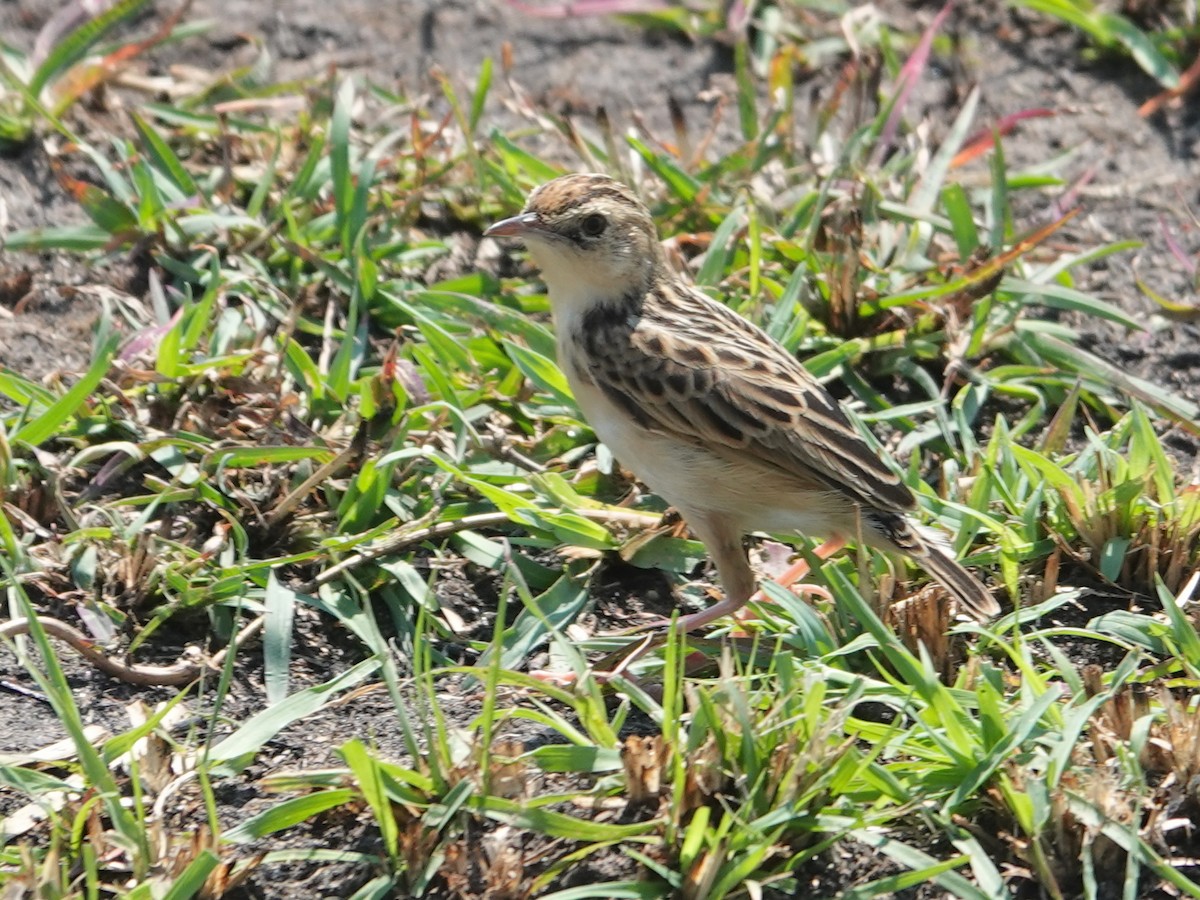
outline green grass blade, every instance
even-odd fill
[[[230,763],[239,768],[250,761],[251,757],[270,739],[289,724],[315,712],[332,700],[337,693],[357,684],[379,668],[379,659],[371,658],[361,662],[327,682],[290,695],[284,700],[251,717],[232,734],[210,749],[206,758],[212,764]]]
[[[289,828],[306,821],[322,812],[339,807],[356,799],[359,793],[348,788],[326,790],[287,800],[244,821],[235,827],[223,833],[223,840],[233,844],[250,843],[270,834]]]
[[[175,153],[157,132],[135,112],[130,111],[130,116],[141,138],[144,152],[157,169],[167,175],[174,187],[186,197],[190,197],[199,193],[197,186]]]
[[[348,742],[339,749],[339,753],[353,772],[359,788],[371,809],[382,836],[385,850],[390,858],[396,859],[399,847],[399,832],[395,817],[392,811],[392,803],[387,793],[380,767],[367,751],[361,742],[356,739]]]
[[[189,900],[202,895],[206,880],[220,863],[220,857],[210,849],[204,849],[197,854],[162,896],[162,900]]]
[[[61,431],[65,424],[88,400],[103,378],[107,375],[119,341],[119,334],[110,334],[89,369],[78,382],[46,410],[17,430],[10,439],[13,443],[22,442],[37,447]]]
[[[268,705],[274,705],[288,696],[294,613],[299,594],[279,582],[275,569],[270,572],[264,597],[265,617],[263,645],[264,661],[264,678]]]
[[[53,80],[63,75],[70,67],[83,58],[104,35],[117,24],[131,18],[149,4],[152,0],[119,0],[109,8],[77,28],[51,50],[32,76],[28,85],[30,93],[36,96]]]

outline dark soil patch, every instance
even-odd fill
[[[786,897],[829,898],[840,896],[848,885],[861,885],[872,881],[902,874],[905,869],[868,845],[856,840],[849,839],[839,843],[808,862],[797,873],[800,889],[789,896],[777,891],[769,891],[763,895],[776,900],[782,900]],[[888,895],[899,900],[939,900],[948,894],[932,882],[903,889]],[[945,858],[947,848],[933,848],[922,846],[923,850],[942,850],[937,858]],[[917,835],[916,845],[929,844]]]

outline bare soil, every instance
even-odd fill
[[[1083,322],[1086,346],[1127,370],[1200,402],[1200,329],[1195,322],[1163,319],[1136,286],[1140,279],[1176,303],[1197,303],[1195,281],[1170,251],[1163,235],[1164,222],[1191,254],[1200,249],[1200,235],[1188,215],[1199,203],[1200,108],[1191,103],[1142,120],[1136,108],[1158,88],[1128,61],[1083,64],[1074,35],[995,9],[996,3],[962,3],[950,21],[958,52],[930,67],[919,96],[937,127],[947,127],[971,86],[982,89],[981,126],[1023,109],[1049,107],[1054,117],[1024,121],[1003,146],[1013,168],[1041,163],[1055,152],[1074,152],[1066,169],[1086,210],[1054,238],[1059,248],[1080,249],[1129,237],[1144,245],[1075,273],[1080,286],[1137,314],[1148,330],[1132,335],[1098,322]],[[380,4],[363,0],[293,0],[287,3],[225,3],[197,0],[190,15],[217,21],[208,35],[154,56],[155,67],[181,62],[220,69],[245,61],[254,51],[245,36],[265,41],[279,79],[319,75],[331,68],[368,71],[375,81],[434,92],[429,68],[440,65],[462,87],[472,83],[481,60],[511,43],[515,79],[541,103],[587,120],[602,104],[620,131],[636,112],[664,134],[668,128],[667,96],[679,100],[693,129],[704,130],[714,107],[711,92],[731,92],[731,58],[726,46],[642,31],[607,19],[541,19],[524,16],[497,2],[458,0]],[[0,364],[39,377],[82,370],[88,362],[101,287],[143,295],[142,266],[124,259],[99,270],[62,255],[31,256],[0,252]],[[277,801],[257,790],[256,779],[269,771],[336,764],[333,749],[350,734],[402,756],[394,710],[385,692],[376,690],[335,705],[283,731],[243,776],[216,786],[227,827]],[[82,221],[78,206],[60,189],[41,148],[35,145],[0,161],[0,197],[12,229]],[[234,897],[346,897],[375,872],[321,863],[263,866]],[[293,685],[301,687],[327,680],[362,658],[363,650],[310,615],[299,622]],[[135,696],[154,702],[172,692],[135,690],[100,674],[62,649],[79,705],[90,719],[116,733],[128,727],[124,705]],[[50,707],[30,695],[11,694],[0,705],[0,752],[33,749],[63,736]],[[811,867],[809,899],[818,900],[893,871],[867,848],[843,844]],[[378,852],[375,830],[350,817],[246,849],[248,853],[283,847],[336,847]],[[61,5],[55,0],[18,0],[0,5],[0,31],[10,43],[29,48],[42,24]],[[233,692],[222,712],[230,728],[264,707],[261,664],[253,650],[240,656]],[[447,577],[440,588],[448,605],[485,623],[494,613],[469,577]],[[636,874],[625,857],[614,854],[572,874],[566,884]],[[887,17],[912,31],[925,27],[935,9],[896,1],[881,4]],[[1018,230],[1032,230],[1054,217],[1045,194],[1023,199]],[[597,588],[602,600],[641,598],[647,583],[631,578]],[[23,668],[7,650],[0,649],[0,679],[33,689]],[[1196,475],[1196,438],[1173,431],[1171,445]],[[468,720],[478,706],[468,691],[456,697],[447,685],[447,707]],[[173,660],[180,647],[155,641],[142,658]],[[490,123],[503,128],[516,120],[495,102]],[[937,897],[929,886],[900,893],[905,897]],[[813,76],[813,90],[828,89],[829,74]],[[15,798],[0,791],[0,814],[10,809]],[[182,821],[199,821],[199,807],[182,814]],[[203,694],[194,707],[204,714]]]

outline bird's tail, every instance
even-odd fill
[[[876,511],[869,521],[887,540],[893,547],[908,555],[946,588],[967,613],[979,621],[985,622],[1000,613],[1000,607],[991,592],[952,557],[937,538],[904,516],[892,513],[887,514]]]
[[[955,598],[966,612],[979,621],[985,622],[1000,613],[1000,606],[990,591],[944,550],[935,544],[923,541],[925,553],[915,554],[915,559],[928,573],[936,578]]]

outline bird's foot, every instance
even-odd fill
[[[678,633],[689,633],[730,614],[740,625],[755,620],[754,604],[769,604],[773,603],[764,590],[760,589],[743,601],[727,598],[697,613],[687,615],[675,620]],[[812,570],[806,559],[799,559],[772,581],[779,586],[792,589],[802,596],[816,597],[832,603],[833,598],[828,589],[817,585],[797,584]],[[823,561],[842,549],[846,543],[844,538],[837,537],[827,540],[812,551],[812,555]],[[624,635],[659,630],[670,626],[672,619],[660,618],[618,633]]]
[[[621,636],[642,634],[643,638],[631,652],[621,651],[615,658],[615,665],[610,669],[599,669],[588,674],[603,684],[618,676],[637,682],[629,671],[630,667],[663,639],[660,632],[673,624],[678,634],[687,634],[728,615],[734,618],[738,625],[733,634],[744,634],[740,626],[755,619],[753,605],[774,603],[760,588],[746,600],[726,598],[704,610],[674,620],[662,618],[614,633]],[[796,584],[812,571],[807,561],[801,558],[774,579],[775,583],[802,595],[818,597],[831,602],[833,597],[825,587],[807,584]],[[579,681],[575,673],[537,670],[530,675],[547,683],[565,687],[573,685]],[[823,561],[844,547],[846,542],[843,538],[831,538],[813,550],[812,555]]]
[[[655,646],[662,643],[665,639],[663,635],[646,634],[632,650],[622,649],[600,661],[598,669],[589,669],[585,676],[601,685],[607,684],[617,677],[621,677],[634,684],[641,684],[630,670],[633,665]],[[560,672],[548,670],[534,670],[529,673],[534,678],[557,687],[572,687],[581,680],[576,672]],[[611,668],[604,668],[611,663]]]

